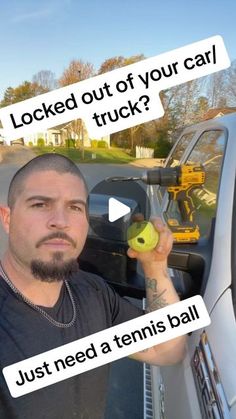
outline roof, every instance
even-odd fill
[[[228,107],[224,108],[212,108],[208,109],[208,111],[204,114],[203,119],[204,120],[212,119],[218,117],[223,116],[223,115],[231,113],[236,112],[236,107]]]
[[[65,123],[55,126],[54,126],[50,128],[47,129],[49,130],[60,130],[65,128],[70,125],[72,121],[68,121],[70,122]]]

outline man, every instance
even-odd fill
[[[1,222],[9,237],[8,246],[1,263],[0,278],[0,371],[6,366],[49,350],[141,315],[142,311],[120,297],[99,277],[79,270],[77,259],[83,248],[88,232],[87,203],[87,188],[81,173],[75,164],[65,157],[55,154],[48,154],[34,158],[17,172],[11,182],[8,195],[8,207],[0,207]],[[1,371],[0,380],[0,419],[70,419],[74,418],[93,419],[103,418],[106,397],[108,370],[108,364],[90,371],[17,398],[12,399]],[[172,234],[158,219],[153,222],[160,235],[159,245],[152,251],[140,254],[129,248],[128,257],[139,259],[142,264],[146,280],[148,307],[149,312],[178,301],[178,297],[167,273],[167,258],[172,246]],[[185,338],[181,337],[133,355],[133,358],[155,364],[169,364],[177,362],[183,358]],[[25,380],[34,380],[33,371]]]

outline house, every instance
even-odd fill
[[[45,145],[62,146],[66,144],[66,140],[69,139],[73,139],[77,140],[78,139],[78,135],[76,134],[72,128],[72,122],[61,124],[57,126],[48,129],[44,131],[32,134],[29,135],[24,137],[25,142],[26,146],[32,143],[35,147],[37,144],[39,139],[43,139],[45,144]],[[86,142],[85,140],[85,144],[86,146]]]
[[[220,117],[227,114],[231,113],[236,112],[236,107],[227,107],[223,108],[212,108],[208,109],[208,111],[204,114],[203,119],[204,120],[212,119],[215,118]]]
[[[34,134],[29,135],[24,137],[25,145],[29,145],[31,142],[33,145],[37,145],[38,139],[41,138],[44,140],[45,145],[62,146],[66,146],[66,140],[69,139],[78,140],[82,142],[83,141],[85,147],[91,147],[91,140],[96,138],[90,138],[87,130],[84,123],[80,120],[74,120],[67,123],[61,124],[57,126],[50,128],[45,131]],[[108,136],[96,139],[106,141],[110,148],[110,136]]]
[[[10,146],[10,139],[4,135],[4,131],[1,121],[0,122],[0,145],[7,145],[9,144]]]

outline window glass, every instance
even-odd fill
[[[171,158],[168,163],[167,166],[173,167],[179,164],[181,158],[186,149],[189,144],[195,133],[194,130],[193,132],[187,133],[182,136],[179,141],[177,145],[172,154]]]
[[[192,193],[192,199],[195,210],[195,221],[199,227],[201,237],[205,237],[208,236],[212,218],[214,218],[216,211],[217,198],[219,182],[226,140],[224,131],[218,130],[211,130],[203,133],[188,157],[186,164],[202,164],[205,170],[206,177],[204,185],[202,187],[194,189]],[[168,218],[176,219],[180,224],[184,222],[183,216],[181,210],[181,206],[175,202],[171,201],[167,213]]]
[[[174,167],[179,164],[180,159],[181,159],[183,154],[185,151],[191,140],[195,134],[195,131],[184,134],[182,137],[181,137],[168,162],[166,166],[167,167]],[[161,185],[158,189],[157,193],[159,201],[161,202],[166,191],[166,187],[161,187]]]
[[[55,133],[54,135],[55,145],[59,145],[59,134]]]

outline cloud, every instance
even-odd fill
[[[17,23],[27,21],[27,20],[38,19],[51,15],[52,11],[53,10],[47,9],[43,9],[45,10],[39,10],[37,11],[20,14],[17,15],[12,17],[11,20],[12,23]]]

